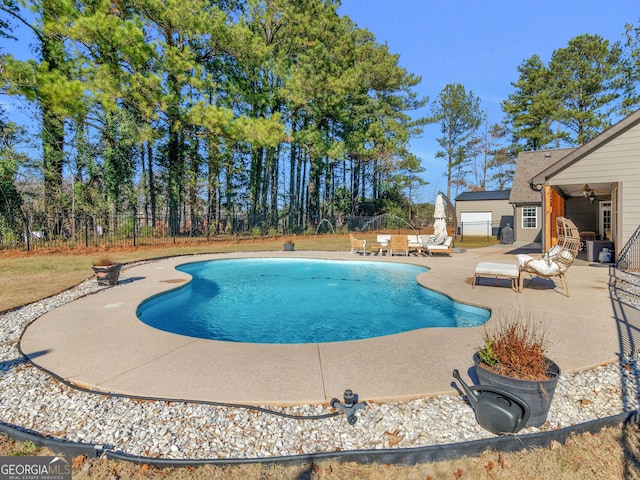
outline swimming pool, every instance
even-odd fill
[[[137,310],[138,318],[145,323],[161,330],[193,337],[238,342],[287,344],[332,342],[370,338],[430,327],[466,327],[483,325],[491,315],[488,310],[455,302],[447,297],[420,286],[415,277],[429,270],[423,267],[390,262],[317,260],[311,259],[268,259],[239,259],[198,262],[182,265],[177,269],[192,275],[192,281],[183,287],[154,297],[142,303]]]

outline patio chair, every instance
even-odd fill
[[[430,257],[435,253],[443,253],[448,254],[452,253],[451,246],[453,240],[453,236],[446,236],[442,238],[436,238],[433,243],[425,243],[424,245]]]
[[[363,255],[367,253],[366,248],[366,240],[362,239],[356,239],[356,237],[352,234],[350,234],[351,253],[356,253],[360,251]]]
[[[409,254],[409,243],[407,235],[392,235],[389,242],[388,253],[391,257],[395,253],[403,253],[408,256]]]
[[[524,288],[523,276],[527,273],[541,277],[551,279],[558,277],[561,281],[568,297],[570,296],[568,284],[565,273],[574,262],[581,247],[581,241],[579,231],[575,225],[571,220],[564,217],[558,217],[556,220],[557,240],[556,244],[546,253],[542,257],[537,259],[525,254],[517,255],[519,265],[520,275],[519,283],[520,289]]]
[[[388,249],[389,242],[391,235],[387,234],[377,234],[377,243],[370,245],[370,249],[372,253],[376,253],[382,255],[382,253],[386,253]]]

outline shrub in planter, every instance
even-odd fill
[[[476,372],[481,385],[491,385],[512,393],[527,402],[532,411],[527,426],[540,426],[545,423],[560,372],[558,365],[547,357],[548,342],[546,328],[540,323],[517,315],[510,319],[503,319],[492,329],[485,329],[482,346],[477,349],[474,359]]]
[[[117,285],[122,265],[122,264],[116,262],[108,256],[102,256],[95,261],[92,268],[93,268],[98,284],[103,285]]]

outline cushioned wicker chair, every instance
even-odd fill
[[[520,271],[519,288],[524,289],[523,275],[527,273],[541,277],[548,278],[552,278],[556,277],[560,278],[565,289],[567,296],[570,296],[569,289],[565,274],[576,258],[581,246],[581,240],[579,232],[575,225],[571,220],[564,217],[558,217],[556,220],[557,242],[543,257],[537,259],[530,256],[521,254],[517,256]]]

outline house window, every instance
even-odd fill
[[[537,208],[534,206],[530,207],[523,207],[522,212],[522,229],[533,229],[537,228]]]

